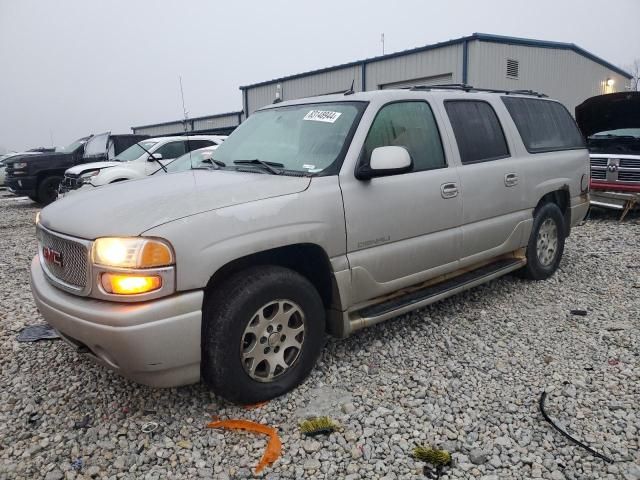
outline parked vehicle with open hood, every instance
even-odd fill
[[[429,87],[329,95],[274,104],[255,112],[216,149],[209,167],[137,180],[135,185],[117,184],[69,196],[41,211],[36,228],[40,251],[31,264],[31,286],[38,309],[69,343],[96,361],[136,381],[161,388],[205,381],[216,393],[232,401],[250,403],[273,398],[295,387],[309,374],[324,345],[326,332],[341,337],[512,272],[537,281],[551,277],[561,262],[565,238],[588,211],[588,153],[573,118],[562,104],[537,94],[479,91],[467,86]]]
[[[590,153],[591,173],[591,204],[597,206],[623,210],[623,214],[634,206],[640,206],[640,92],[622,92],[591,97],[576,108],[576,120],[587,142]]]
[[[46,205],[54,201],[58,195],[58,188],[66,169],[72,166],[98,160],[103,161],[121,152],[137,141],[148,136],[130,134],[112,135],[107,132],[102,134],[80,138],[67,146],[57,148],[52,152],[36,152],[13,157],[7,161],[7,177],[6,181],[10,191],[19,195],[25,195],[37,202]]]
[[[143,178],[154,173],[159,169],[164,170],[166,165],[185,153],[205,147],[217,146],[223,142],[226,136],[206,135],[193,135],[189,136],[172,136],[152,138],[148,138],[133,145],[108,162],[99,162],[87,163],[73,167],[67,170],[61,183],[59,193],[61,197],[80,190],[91,190],[101,186],[122,181]]]

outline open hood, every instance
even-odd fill
[[[588,137],[596,133],[606,131],[625,128],[640,128],[640,92],[621,92],[619,93],[608,94],[591,97],[576,107],[575,112],[576,121],[584,136]]]

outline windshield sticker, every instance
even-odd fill
[[[334,123],[338,119],[342,112],[327,111],[317,110],[312,110],[307,113],[303,119],[303,120],[324,122],[329,123]]]

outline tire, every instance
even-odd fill
[[[235,403],[247,404],[268,400],[286,393],[298,385],[308,376],[315,364],[324,344],[325,334],[325,311],[323,303],[316,289],[306,278],[291,270],[277,266],[260,266],[241,271],[233,276],[221,287],[207,294],[204,301],[201,348],[202,358],[201,369],[203,381],[218,395]]]
[[[517,272],[523,278],[534,280],[543,280],[552,276],[559,266],[564,251],[565,235],[566,230],[563,216],[558,206],[554,203],[545,203],[535,215],[531,234],[526,250],[527,265]]]
[[[43,179],[39,184],[37,190],[37,194],[36,201],[43,205],[47,205],[51,203],[57,199],[58,193],[58,188],[61,181],[63,177],[55,176],[51,176]]]
[[[35,202],[38,202],[38,197],[34,195],[28,195],[28,198]]]

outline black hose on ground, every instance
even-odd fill
[[[543,391],[540,398],[539,403],[539,407],[542,414],[545,420],[549,423],[559,432],[564,436],[579,446],[583,448],[594,456],[601,459],[607,463],[611,464],[614,463],[614,460],[596,451],[590,447],[574,438],[570,435],[557,426],[546,413],[544,409],[544,405],[547,394],[545,391]]]

